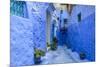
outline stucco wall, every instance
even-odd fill
[[[10,47],[11,45],[11,51],[10,49],[11,53],[11,58],[10,56],[11,60],[11,65],[18,65],[16,66],[21,65],[30,65],[34,64],[34,60],[33,62],[34,58],[34,54],[33,56],[34,53],[33,44],[34,46],[33,41],[33,36],[32,38],[33,34],[33,27],[32,23],[28,19],[16,16],[11,16],[10,19],[10,23],[11,27],[10,30],[11,36],[10,34],[11,38],[10,40],[11,42]]]
[[[95,59],[95,6],[85,5],[76,5],[75,7],[74,5],[71,15],[68,15],[68,13],[66,10],[65,12],[67,12],[65,15],[64,10],[63,12],[60,19],[61,21],[61,23],[63,23],[63,19],[66,18],[68,19],[67,25],[68,25],[66,30],[64,34],[61,34],[63,33],[59,30],[57,31],[58,45],[62,45],[66,44],[68,48],[70,48],[74,51],[78,52],[78,53],[82,52],[86,54],[86,58],[91,61],[94,61]],[[81,14],[81,22],[78,22],[78,18],[77,16],[80,12]]]
[[[67,35],[67,40],[66,40],[68,44],[69,44],[71,45],[67,45],[71,47],[71,49],[77,51],[78,53],[82,52],[86,54],[86,58],[91,61],[94,61],[95,59],[95,7],[93,6],[76,6],[74,10],[73,8],[72,15],[72,19],[71,17],[72,21],[71,19],[70,24],[68,28]],[[82,14],[82,21],[80,22],[77,21],[77,15],[80,11]]]
[[[26,65],[33,65],[34,63],[34,47],[38,48],[45,51],[46,49],[46,29],[45,31],[46,27],[46,8],[48,4],[46,3],[38,3],[26,2],[27,6],[26,9],[27,7],[28,13],[28,18],[23,18],[18,16],[12,15],[10,17],[10,21],[11,29],[10,27],[11,31],[10,29],[11,35],[11,51],[10,49],[11,53],[11,65],[19,66]]]

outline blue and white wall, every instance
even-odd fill
[[[11,60],[10,59],[12,67],[14,65],[18,66],[21,65],[30,65],[34,64],[34,60],[33,62],[34,58],[34,54],[33,56],[34,52],[33,44],[34,46],[33,41],[33,36],[32,38],[33,34],[33,25],[30,21],[29,19],[24,18],[13,15],[10,17],[11,29],[10,28],[11,33],[11,41],[10,39],[11,43],[11,51],[10,49],[11,53],[11,58],[10,56]]]
[[[46,13],[47,9],[49,5],[48,3],[26,2],[27,6],[28,14],[28,18],[18,17],[20,16],[11,15],[10,19],[11,21],[11,29],[10,27],[11,35],[11,53],[11,65],[15,65],[19,66],[26,65],[33,65],[34,63],[34,48],[37,48],[45,51],[46,49],[46,20],[47,22]],[[60,18],[60,16],[59,10],[55,10],[57,11],[56,16],[58,16],[59,17],[61,21],[61,24],[65,21],[62,20],[66,18],[68,19],[68,24],[67,28],[65,32],[65,34],[62,34],[59,29],[59,26],[58,26],[57,31],[58,45],[62,45],[66,44],[68,48],[69,47],[74,51],[78,52],[78,53],[82,52],[86,54],[86,58],[91,61],[94,61],[95,59],[95,8],[94,6],[90,6],[76,5],[73,9],[71,14],[70,16],[66,10],[63,11],[63,12]],[[81,22],[78,22],[77,14],[81,12],[82,16],[82,18]],[[51,37],[53,33],[52,34],[53,29],[52,31],[53,28],[51,26]],[[52,18],[50,22],[52,22],[51,24],[53,23],[53,19]],[[60,23],[60,21],[59,20],[58,24]],[[51,9],[50,7],[49,12]]]
[[[33,40],[34,44],[34,47],[37,48],[41,49],[42,50],[46,50],[46,35],[45,37],[46,33],[46,29],[45,31],[46,27],[46,10],[48,6],[48,3],[42,3],[32,2],[34,3],[30,2],[27,2],[28,6],[29,4],[28,10],[29,8],[31,15],[30,13],[31,17],[30,17],[33,24],[33,38],[34,42]],[[31,4],[31,5],[30,6],[30,4]],[[40,5],[41,5],[41,6],[40,7]]]
[[[27,7],[28,13],[27,11],[28,15],[28,18],[18,17],[20,16],[11,15],[10,20],[11,18],[10,26],[11,24],[11,41],[10,39],[11,43],[11,65],[19,66],[32,65],[34,64],[34,48],[37,48],[45,51],[46,49],[46,29],[45,31],[46,27],[46,8],[48,7],[48,3],[41,3],[33,2],[35,3],[30,2],[26,2],[27,6],[26,9]]]
[[[78,5],[74,6],[72,10],[71,15],[67,13],[69,12],[63,10],[63,12],[60,18],[61,22],[62,25],[64,23],[63,19],[67,18],[68,20],[67,25],[68,25],[66,30],[64,34],[61,34],[63,33],[59,30],[58,29],[57,35],[58,41],[58,45],[62,45],[66,44],[68,48],[71,48],[73,52],[74,51],[75,51],[79,53],[85,53],[86,55],[86,59],[91,60],[89,61],[94,61],[95,59],[95,6],[86,5],[82,6],[84,5]],[[77,16],[80,12],[81,14],[81,20],[79,23],[78,19],[78,16]],[[59,15],[58,16],[59,18]]]
[[[67,37],[67,29],[66,30],[63,34],[60,29],[63,27],[64,23],[64,19],[66,19],[69,21],[67,23],[66,29],[67,27],[68,29],[68,24],[70,20],[67,19],[69,19],[70,19],[69,13],[68,13],[67,9],[64,9],[62,13],[59,17],[60,19],[59,20],[59,24],[58,22],[59,26],[59,30],[58,28],[57,33],[58,38],[57,36],[58,40],[58,44],[60,45],[64,45],[68,43],[66,43]],[[59,11],[60,11],[60,10],[59,9]],[[59,14],[60,14],[60,13],[59,12]]]
[[[66,46],[72,47],[70,48],[74,51],[78,51],[76,52],[81,53],[82,52],[86,54],[86,58],[91,61],[94,61],[95,59],[95,6],[91,6],[85,5],[87,6],[78,5],[74,7],[72,11],[71,18],[70,17],[71,21],[69,23],[67,34],[67,40],[66,40],[68,45]],[[78,13],[80,13],[81,11],[81,15],[82,19],[81,22],[78,22],[78,16],[77,18]]]

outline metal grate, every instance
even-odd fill
[[[11,4],[10,2],[10,11],[11,15],[16,15],[21,17],[28,18],[28,15],[26,3],[25,1],[20,1],[10,0]]]

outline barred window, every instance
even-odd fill
[[[26,3],[25,1],[20,1],[10,0],[10,11],[11,15],[16,15],[21,17],[28,18],[28,15]]]
[[[78,22],[81,22],[81,17],[82,19],[81,14],[80,12],[77,16],[78,16]]]

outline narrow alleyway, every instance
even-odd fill
[[[95,61],[95,6],[86,5],[72,4],[57,3],[37,2],[30,2],[24,1],[20,2],[12,0],[11,2],[10,11],[11,11],[10,14],[10,65],[15,66],[28,66],[32,65],[51,64],[56,64],[71,63],[90,62]]]

